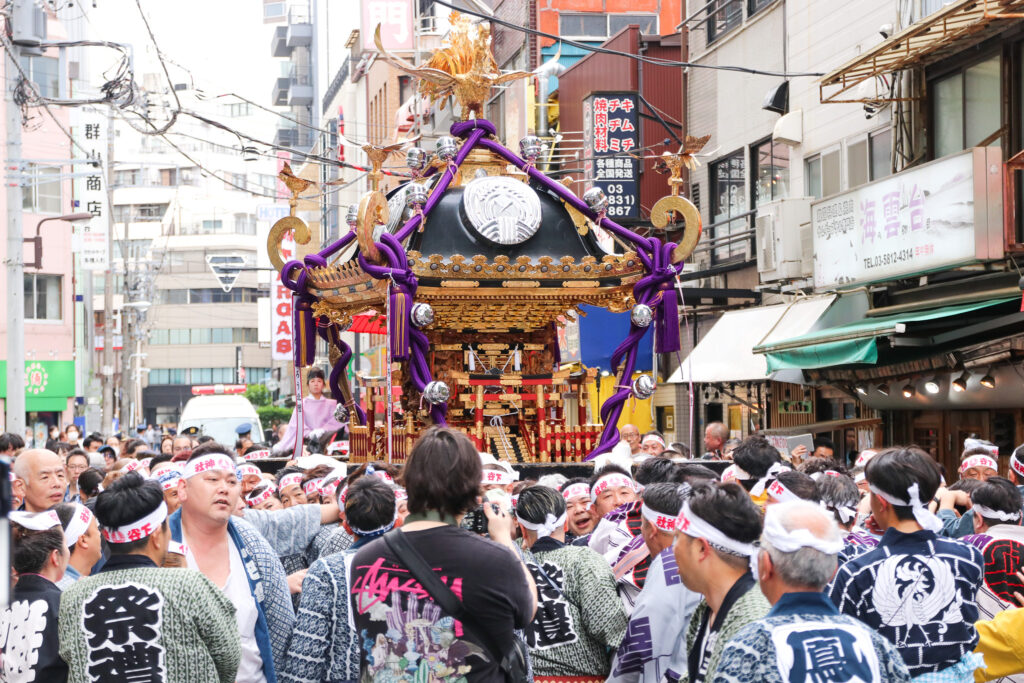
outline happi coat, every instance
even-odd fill
[[[348,566],[355,553],[364,543],[359,543],[342,552],[325,556],[313,562],[303,582],[296,622],[278,679],[280,683],[313,683],[358,680],[360,668],[361,642],[357,636],[349,605],[350,588]]]
[[[848,683],[903,683],[911,680],[905,664],[893,644],[852,617],[840,614],[826,595],[814,591],[784,594],[764,619],[753,622],[741,630],[725,645],[713,679],[714,683],[820,683],[824,681],[842,681]]]
[[[736,582],[750,585],[732,604],[724,616],[720,613],[716,616],[722,620],[717,631],[717,635],[708,657],[708,663],[705,681],[713,680],[725,645],[746,625],[764,617],[771,607],[751,576],[748,572]],[[702,598],[690,619],[686,632],[685,646],[678,649],[670,664],[670,670],[666,678],[671,682],[685,683],[690,681],[688,657],[697,645],[701,623],[710,616],[710,608],[706,601]]]
[[[982,554],[975,546],[941,537],[927,529],[905,534],[891,527],[885,533],[878,547],[840,566],[827,593],[839,611],[860,620],[896,645],[912,676],[938,672],[956,665],[964,655],[973,651],[979,639],[973,623],[979,619],[975,597],[982,583]]]
[[[70,665],[70,681],[129,681],[134,680],[193,681],[233,683],[240,660],[240,645],[234,605],[205,575],[190,569],[161,569],[144,555],[111,556],[99,574],[82,578],[62,594],[59,623],[61,657]],[[148,671],[150,677],[133,679],[126,674],[130,669],[137,677]]]
[[[269,683],[276,683],[275,669],[283,660],[295,618],[285,572],[272,547],[253,527],[242,519],[232,516],[229,521],[227,530],[230,540],[238,551],[245,568],[250,589],[256,603],[258,616],[254,633],[264,667],[264,675]],[[167,519],[174,542],[183,542],[180,508]]]
[[[67,680],[68,667],[58,654],[58,615],[61,597],[61,589],[47,578],[34,574],[21,575],[11,592],[10,602],[0,613],[0,681],[62,683]]]
[[[526,564],[536,584],[539,599],[536,615],[525,633],[534,672],[538,676],[607,676],[610,666],[610,650],[618,646],[625,634],[627,619],[625,611],[617,596],[615,578],[603,558],[587,548],[568,546],[553,538],[547,537],[537,540],[525,556]]]
[[[615,653],[609,683],[640,683],[644,681],[662,681],[670,672],[670,664],[674,655],[684,646],[685,630],[691,616],[701,600],[701,595],[687,589],[681,580],[672,546],[657,555],[650,564],[643,589],[640,593],[630,617],[625,636]],[[678,678],[676,671],[672,676]]]

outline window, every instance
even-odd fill
[[[256,216],[252,214],[234,214],[235,234],[248,235],[256,235]]]
[[[115,223],[125,223],[129,221],[132,207],[129,205],[115,205],[113,208],[113,219]]]
[[[183,304],[188,304],[188,290],[184,289],[165,289],[163,290],[158,290],[157,297],[157,303],[166,305]]]
[[[185,368],[155,368],[149,372],[149,384],[185,384]]]
[[[223,222],[219,219],[211,219],[207,220],[203,220],[201,224],[202,226],[202,231],[205,233],[217,232],[221,231]]]
[[[1001,58],[997,55],[931,83],[933,127],[933,154],[936,159],[983,143],[990,145],[999,143],[998,135],[1001,125]]]
[[[268,367],[245,367],[246,377],[245,382],[248,384],[257,384],[262,383],[269,379],[271,369]]]
[[[58,321],[62,319],[62,305],[61,296],[62,284],[60,275],[50,275],[31,273],[24,275],[24,316],[26,320],[47,320]]]
[[[26,186],[22,188],[23,201],[22,208],[26,211],[37,213],[59,214],[62,210],[61,189],[61,171],[59,167],[38,166],[39,165],[26,165],[25,174],[25,180]]]
[[[891,154],[891,148],[892,136],[891,129],[887,129],[870,135],[868,140],[869,146],[871,180],[877,180],[888,176],[892,173]]]
[[[745,191],[745,172],[744,155],[741,151],[712,164],[710,171],[712,202],[712,221],[714,228],[710,236],[716,246],[712,250],[712,262],[720,262],[743,256],[746,248],[745,239],[730,239],[730,236],[747,231],[748,227]]]
[[[762,9],[773,3],[776,0],[748,0],[748,16],[751,16]]]
[[[178,183],[178,168],[165,168],[160,170],[160,184],[163,186],[176,186]]]
[[[788,196],[789,174],[789,147],[779,142],[774,142],[770,139],[752,147],[752,163],[755,168],[755,172],[753,192],[755,206]]]
[[[115,171],[114,174],[113,183],[115,187],[135,186],[140,184],[140,169],[131,169],[129,170],[123,170]]]
[[[658,16],[651,14],[634,14],[572,13],[562,12],[559,16],[560,35],[581,38],[602,40],[617,33],[627,26],[632,25],[639,25],[641,33],[658,33]]]
[[[59,98],[60,91],[59,58],[39,56],[21,56],[21,66],[30,79],[36,86],[41,96],[48,98]]]
[[[567,13],[561,12],[559,16],[559,35],[567,37],[574,37],[603,39],[607,37],[607,15],[599,13]]]
[[[252,115],[252,106],[246,102],[240,102],[238,103],[231,103],[226,106],[226,112],[229,117],[242,117]]]
[[[805,162],[805,188],[807,196],[818,198],[829,196],[837,193],[841,190],[840,163],[840,148],[835,149],[807,158]]]
[[[148,343],[151,345],[164,345],[168,344],[169,334],[169,330],[163,329],[155,329],[150,332]]]
[[[284,19],[286,10],[285,9],[285,2],[271,2],[265,0],[263,7],[264,23],[278,21]]]
[[[847,142],[847,170],[848,188],[853,188],[867,183],[869,178],[868,141],[865,137],[856,141]]]
[[[141,222],[154,222],[162,220],[169,204],[141,204],[136,207],[134,220]]]
[[[741,24],[743,17],[743,5],[742,0],[712,0],[707,9],[707,40],[709,44],[718,38]]]
[[[627,26],[634,24],[638,25],[642,34],[650,34],[658,32],[658,17],[654,15],[608,14],[608,21],[609,25],[608,30],[608,36],[614,35]]]

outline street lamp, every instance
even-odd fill
[[[87,213],[71,214],[43,219],[37,226],[36,237],[27,239],[22,238],[21,213],[17,210],[17,217],[11,220],[7,235],[7,323],[8,327],[7,342],[7,378],[8,394],[5,401],[7,431],[20,435],[24,433],[26,407],[25,392],[25,359],[24,274],[25,263],[21,257],[25,242],[33,243],[36,256],[30,266],[39,270],[42,262],[42,241],[40,231],[42,224],[50,220],[60,220],[75,222],[92,219],[92,215]],[[16,183],[8,187],[7,193],[8,209],[17,202],[20,191]]]
[[[34,255],[33,261],[24,265],[37,269],[42,269],[43,243],[40,232],[43,224],[50,221],[65,221],[76,225],[86,223],[94,217],[91,213],[83,212],[59,216],[44,218],[37,225],[35,236],[23,240],[25,243],[33,245]]]

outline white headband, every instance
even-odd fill
[[[972,510],[984,518],[993,519],[997,519],[1001,521],[1009,521],[1020,520],[1022,513],[1020,509],[1013,513],[1009,513],[992,509],[980,504],[974,504]]]
[[[196,475],[215,470],[220,470],[236,474],[236,466],[233,460],[224,454],[215,454],[194,459],[187,462],[182,477],[187,480]]]
[[[994,457],[998,456],[998,446],[989,442],[983,440],[970,438],[966,438],[964,442],[964,450],[967,450],[975,448],[982,448],[988,451]]]
[[[408,501],[408,494],[406,489],[396,487],[394,491],[396,500],[396,502]]]
[[[126,473],[139,469],[144,466],[139,460],[131,459],[124,465],[122,469]]]
[[[322,497],[332,496],[336,494],[338,484],[341,480],[341,476],[327,475],[322,479],[320,484],[317,489],[318,494]]]
[[[256,465],[246,463],[239,465],[236,469],[236,474],[240,480],[243,476],[261,476],[262,472]]]
[[[769,485],[767,490],[769,497],[779,503],[802,500],[799,496],[794,493],[777,479]]]
[[[775,475],[788,469],[780,461],[772,464],[764,476],[756,481],[750,490],[750,495],[756,498],[763,494],[768,483]],[[736,469],[736,478],[742,480],[749,480],[753,478],[750,474],[746,472],[737,466]]]
[[[75,503],[75,511],[68,524],[67,528],[64,530],[66,546],[69,548],[75,544],[88,529],[93,518],[93,514],[88,508],[83,505]]]
[[[858,472],[854,477],[854,482],[858,484],[866,479],[866,475],[863,471],[862,472]]]
[[[511,474],[504,470],[483,470],[481,480],[482,485],[498,485],[503,486],[514,483],[514,480]]]
[[[973,455],[964,460],[959,468],[959,472],[964,473],[967,469],[983,467],[992,469],[998,471],[998,464],[996,460],[990,456],[986,455]]]
[[[650,442],[654,442],[659,444],[663,447],[666,447],[666,442],[662,438],[657,436],[658,435],[650,434],[643,438],[642,443],[643,444]]]
[[[852,506],[841,505],[831,506],[822,501],[818,504],[824,509],[838,514],[843,524],[847,524],[856,516],[857,512],[856,508]]]
[[[162,490],[165,491],[169,490],[177,485],[177,481],[182,477],[181,471],[176,468],[169,468],[162,471],[153,478],[160,483]]]
[[[11,521],[27,529],[35,531],[45,531],[56,526],[60,526],[61,522],[57,514],[54,510],[48,510],[38,513],[32,513],[24,511],[12,511],[9,516]]]
[[[308,481],[303,485],[303,490],[307,497],[315,494],[319,495],[319,488],[324,478],[316,478]]]
[[[259,492],[254,491],[246,498],[246,502],[249,507],[255,507],[265,502],[271,498],[276,491],[276,489],[273,484],[269,484]]]
[[[596,502],[599,496],[606,490],[612,487],[627,487],[635,491],[636,487],[634,481],[621,473],[613,472],[599,478],[591,490],[590,495],[592,502]]]
[[[658,512],[650,508],[645,504],[643,504],[641,510],[643,518],[647,519],[654,527],[660,531],[671,533],[675,531],[676,517],[672,515]]]
[[[582,497],[590,498],[590,487],[584,483],[577,483],[567,486],[562,492],[563,497],[567,502],[575,498]]]
[[[172,554],[176,554],[180,555],[185,556],[187,551],[187,547],[185,544],[171,540],[168,544],[167,553]]]
[[[1010,460],[1010,466],[1019,476],[1024,477],[1024,463],[1021,463],[1015,456],[1011,455]]]
[[[279,490],[283,492],[287,488],[293,485],[297,485],[302,486],[302,474],[298,472],[293,472],[283,476],[279,482]]]
[[[567,517],[567,513],[563,512],[561,516],[557,518],[551,513],[547,513],[543,523],[536,523],[525,520],[517,513],[516,517],[518,522],[525,528],[535,532],[538,538],[549,537],[552,533],[565,524]]]
[[[161,502],[160,506],[144,517],[130,524],[115,528],[101,527],[101,535],[110,543],[124,543],[136,541],[149,536],[159,529],[168,515],[166,503]]]
[[[152,457],[148,457],[139,461],[144,468],[148,470],[151,462],[152,461]]]
[[[874,485],[869,483],[869,488],[871,492],[893,505],[912,508],[915,519],[924,529],[937,532],[943,528],[943,524],[940,519],[930,512],[920,499],[920,488],[918,483],[914,482],[907,490],[909,500],[901,500],[883,491]]]
[[[864,467],[876,454],[877,456],[877,451],[870,449],[866,449],[861,451],[857,458],[855,462],[855,467]]]
[[[255,460],[267,458],[271,457],[271,451],[265,449],[263,450],[258,450],[249,452],[243,455],[243,459],[247,461],[251,460]]]
[[[802,528],[790,530],[785,529],[781,520],[782,512],[786,503],[766,508],[762,538],[770,544],[772,548],[785,553],[792,553],[804,548],[812,548],[828,555],[837,555],[844,547],[844,543],[837,533],[834,540],[821,539],[811,533],[808,529]]]
[[[703,538],[711,544],[738,555],[748,557],[752,573],[757,578],[756,562],[757,554],[757,546],[753,544],[743,543],[730,538],[715,527],[693,513],[690,507],[689,501],[685,501],[682,506],[675,522],[676,531],[694,538]]]

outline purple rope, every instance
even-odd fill
[[[344,341],[337,326],[333,323],[325,327],[318,327],[318,332],[323,339],[340,350],[341,355],[333,366],[328,381],[333,395],[340,403],[344,395],[341,389],[340,381],[351,360],[353,354],[352,350]],[[366,413],[358,403],[353,405],[358,424],[366,425]]]

